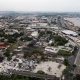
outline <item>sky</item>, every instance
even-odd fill
[[[0,11],[21,11],[28,12],[35,11],[50,12],[80,12],[80,0],[0,0]]]

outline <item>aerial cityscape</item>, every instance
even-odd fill
[[[80,73],[80,66],[79,68],[80,63],[79,58],[80,60],[80,28],[79,24],[80,18],[77,13],[75,15],[72,13],[68,14],[54,13],[37,13],[25,14],[13,12],[6,13],[5,11],[5,14],[0,16],[0,72],[1,76],[4,75],[11,76],[12,74],[16,75],[20,75],[24,76],[40,78],[46,80],[44,79],[51,80],[61,80],[59,79],[66,80],[77,80],[72,78],[76,78]],[[15,78],[14,80],[16,80]],[[24,80],[23,78],[22,80]]]
[[[60,4],[58,0],[40,0],[42,1],[34,0],[27,1],[23,0],[13,0],[15,1],[7,0],[1,0],[0,3],[0,80],[80,80],[80,4],[79,6],[80,1],[76,0],[77,1],[74,0],[72,5],[72,1],[66,0],[61,0]]]

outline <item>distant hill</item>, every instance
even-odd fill
[[[16,11],[18,12],[14,11],[0,11],[0,16],[11,16],[9,15],[13,16],[24,15],[32,15],[45,16],[58,16],[56,15],[66,16],[79,17],[80,17],[80,12],[26,12],[18,11],[20,12]]]
[[[19,13],[12,11],[0,11],[0,16],[4,16],[13,15],[11,16],[15,15],[19,15]]]

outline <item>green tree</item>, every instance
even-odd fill
[[[57,35],[55,36],[54,37],[55,43],[57,43],[57,45],[64,45],[69,41],[65,39],[65,38],[58,35]]]
[[[72,55],[71,52],[63,50],[59,50],[58,52],[58,56],[59,55],[67,57],[65,56],[71,56]]]
[[[8,49],[6,49],[6,52],[4,54],[5,58],[6,56],[8,61],[9,61],[13,58],[11,58],[10,50]]]
[[[80,80],[80,75],[79,74],[75,74],[77,75],[72,79],[75,80]]]
[[[45,72],[40,70],[36,72],[39,74],[45,74]]]
[[[65,66],[69,66],[69,63],[67,59],[64,59],[64,62],[63,62]]]

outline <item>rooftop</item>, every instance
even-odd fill
[[[62,32],[68,35],[78,36],[76,35],[79,35],[75,32],[70,30],[63,30]]]

